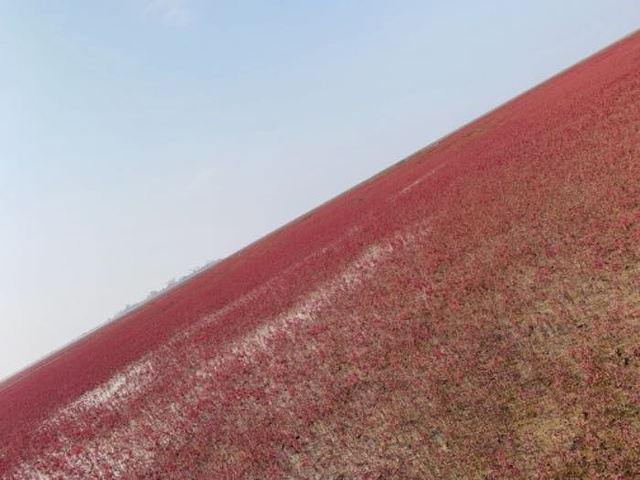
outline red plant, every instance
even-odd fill
[[[640,374],[640,34],[633,35],[475,121],[157,298],[0,385],[0,477],[5,478],[218,478],[555,478],[588,477],[631,478],[640,475]]]

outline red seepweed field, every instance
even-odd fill
[[[0,384],[0,477],[8,479],[243,479],[640,478],[640,34],[636,32],[246,248],[181,285]]]

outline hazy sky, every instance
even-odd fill
[[[637,0],[514,1],[266,1],[142,0],[67,1],[22,0],[1,2],[0,21],[0,378],[12,373],[99,324],[123,307],[209,260],[225,256],[553,74],[640,26],[640,5]]]

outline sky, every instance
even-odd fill
[[[635,0],[437,1],[371,0],[276,1],[132,0],[0,1],[0,378],[6,377],[99,325],[125,307],[206,262],[226,256],[628,33],[640,27],[640,4]]]

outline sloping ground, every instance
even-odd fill
[[[636,33],[514,100],[240,252],[180,286],[0,385],[0,477],[10,479],[71,478],[267,479],[290,478],[376,479],[505,478],[638,478],[640,472],[640,36]]]

